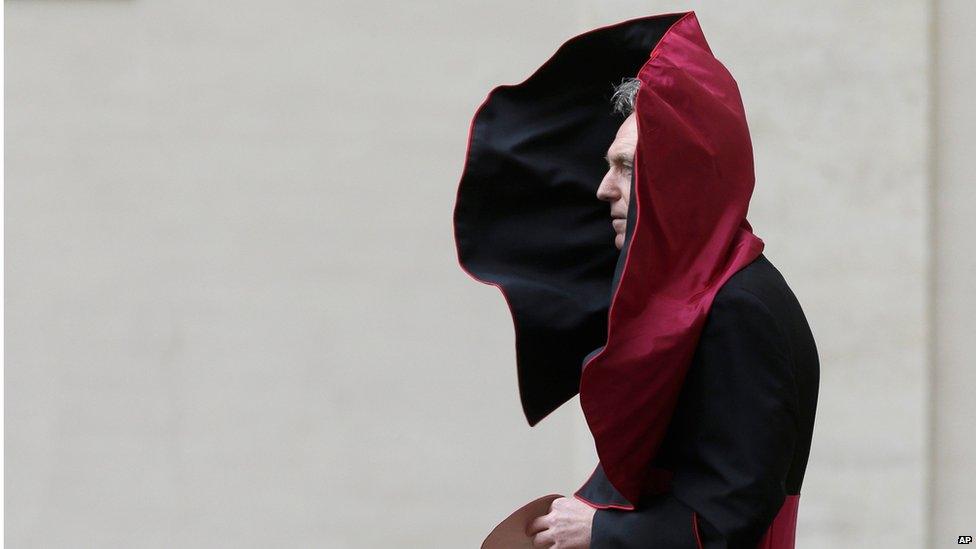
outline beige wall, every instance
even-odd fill
[[[976,4],[962,0],[938,0],[935,11],[934,108],[932,203],[934,207],[933,226],[933,314],[931,326],[933,341],[933,419],[931,464],[934,487],[930,512],[930,547],[950,546],[959,535],[976,536],[976,452],[974,390],[976,382],[972,345],[976,337],[976,294],[972,277],[976,274],[976,246],[973,241],[976,222],[976,189],[974,185],[972,158],[976,143],[976,110],[972,98],[976,85],[976,48],[972,42],[976,32]]]
[[[471,282],[456,265],[450,218],[470,117],[492,85],[521,81],[566,38],[595,26],[689,5],[675,2],[391,2],[381,3],[18,0],[6,3],[7,539],[11,547],[469,547],[518,502],[543,493],[572,491],[586,478],[596,459],[575,400],[535,429],[526,427],[517,403],[510,317],[498,290]],[[961,121],[932,170],[931,100],[964,102],[963,76],[941,70],[933,88],[929,1],[900,0],[873,7],[844,1],[774,2],[693,2],[713,49],[737,77],[750,118],[759,174],[751,221],[808,312],[824,363],[818,424],[800,510],[800,547],[921,547],[927,529],[956,536],[975,505],[954,483],[965,469],[955,450],[965,426],[951,406],[969,406],[963,388],[947,385],[963,373],[961,296],[967,269],[947,253],[930,276],[930,238],[964,248],[973,193],[962,182],[965,166],[952,164],[974,140]],[[962,67],[967,60],[948,33],[937,42]],[[929,470],[940,480],[928,494]],[[929,374],[938,373],[930,399]]]

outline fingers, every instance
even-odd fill
[[[533,519],[526,527],[525,532],[527,536],[531,537],[549,528],[548,515],[544,515]]]
[[[553,512],[557,509],[563,507],[566,502],[566,498],[559,498],[550,503],[550,510],[549,514],[537,517],[530,522],[526,528],[526,534],[531,537],[534,548],[549,548],[555,545],[555,538],[554,534],[550,529],[553,517]]]
[[[547,549],[555,545],[555,540],[553,535],[550,530],[546,530],[532,537],[532,544],[533,548]]]

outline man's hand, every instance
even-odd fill
[[[551,504],[549,513],[533,520],[527,527],[526,532],[533,540],[533,546],[537,548],[556,549],[588,549],[590,545],[592,521],[596,510],[573,497],[567,498],[563,497],[555,500]]]

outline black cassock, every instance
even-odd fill
[[[763,253],[764,245],[745,218],[754,182],[751,144],[737,85],[708,47],[693,11],[636,19],[590,31],[570,40],[523,83],[493,89],[472,120],[464,172],[458,190],[453,222],[460,264],[473,278],[500,287],[513,314],[519,387],[526,418],[532,426],[577,393],[600,458],[596,471],[574,496],[596,508],[592,533],[592,548],[793,548],[800,490],[810,449],[819,381],[819,365],[815,343],[801,307],[783,277]],[[613,86],[626,76],[642,80],[636,101],[638,136],[625,242],[621,252],[613,248],[607,208],[594,194],[606,168],[603,156],[621,122],[608,105]]]
[[[624,548],[756,548],[775,517],[783,509],[783,524],[795,526],[796,505],[809,454],[818,392],[819,371],[817,350],[802,310],[783,277],[766,257],[762,255],[731,277],[718,292],[709,313],[660,452],[653,465],[666,473],[660,490],[650,489],[634,511],[598,509],[594,518],[591,547],[595,549]],[[608,505],[627,504],[598,468],[578,493],[583,498]]]

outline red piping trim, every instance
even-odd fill
[[[574,494],[577,499],[596,509],[617,509],[627,511],[634,511],[634,505],[627,506],[623,506],[612,504],[599,504],[591,501],[578,494],[588,484],[589,484],[595,474],[598,468],[594,468],[587,480]]]
[[[693,533],[695,537],[698,549],[703,549],[703,544],[701,540],[698,523],[697,517],[697,513],[693,511],[692,516],[692,527]]]
[[[611,504],[598,504],[587,499],[581,496],[577,493],[574,493],[574,497],[578,499],[584,503],[596,509],[614,509],[626,511],[633,511],[635,507],[631,506],[623,506]]]

